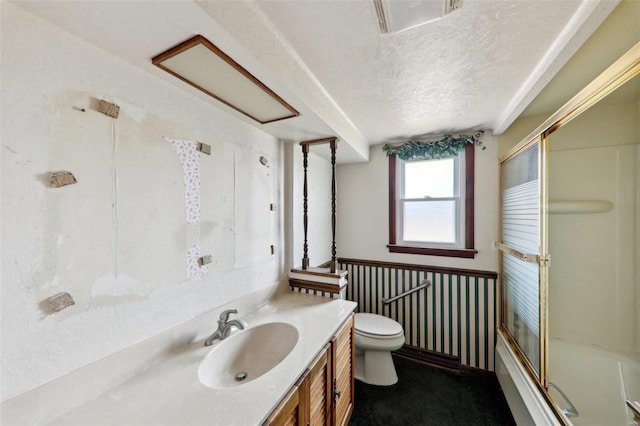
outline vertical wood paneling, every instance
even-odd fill
[[[295,286],[290,284],[290,289],[295,292],[303,294],[315,295],[325,297],[332,299],[339,299],[340,295],[337,293],[333,293],[325,291],[319,290],[300,287]],[[349,300],[354,300],[349,298],[348,291],[349,290],[347,287],[347,294],[344,295]]]
[[[430,301],[428,309],[430,314],[431,320],[431,332],[430,347],[434,349],[431,350],[437,351],[438,320],[438,314],[437,310],[438,300],[437,290],[438,286],[439,275],[437,274],[433,274],[432,281],[432,286],[428,288],[430,296]]]
[[[485,327],[484,340],[483,344],[484,348],[484,356],[485,364],[488,364],[489,356],[489,346],[488,337],[489,333],[486,331],[490,330],[489,325],[488,303],[489,299],[489,295],[488,293],[489,287],[487,278],[483,278],[483,288],[485,296],[483,300],[484,305],[483,306],[483,312],[484,316],[483,316]]]
[[[454,280],[454,290],[455,306],[454,304],[455,316],[453,317],[454,327],[454,332],[455,354],[462,360],[463,348],[463,337],[462,322],[464,318],[462,314],[463,310],[463,299],[461,296],[463,292],[463,282],[462,277],[457,274],[453,276]]]
[[[370,312],[387,316],[399,322],[405,330],[406,345],[457,357],[462,364],[482,369],[493,370],[496,320],[496,277],[476,276],[472,271],[465,273],[458,269],[453,273],[415,269],[346,263],[341,261],[340,268],[349,271],[349,282],[347,292],[347,298],[358,303],[358,312]],[[419,285],[425,279],[429,279],[433,284],[426,289],[387,305],[381,301]]]

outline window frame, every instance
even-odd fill
[[[464,155],[459,156],[451,156],[433,160],[421,159],[411,160],[405,161],[396,159],[396,192],[397,200],[396,229],[397,243],[402,246],[423,247],[429,247],[447,249],[455,249],[462,248],[465,233],[464,226],[464,216],[465,206],[464,199],[465,189],[464,180],[465,168],[460,165],[463,164]],[[456,241],[452,242],[418,241],[414,241],[405,239],[404,230],[404,217],[407,206],[413,203],[432,202],[441,202],[444,201],[453,201],[455,205],[455,229]],[[408,164],[444,160],[453,160],[453,165],[454,195],[443,197],[407,197],[405,192],[407,167]]]
[[[398,161],[395,154],[388,156],[389,168],[389,243],[387,247],[391,253],[401,253],[440,256],[467,258],[474,258],[477,252],[474,248],[474,187],[475,153],[474,145],[470,144],[465,147],[464,154],[464,227],[463,248],[445,247],[438,244],[410,244],[398,243],[398,228],[399,224],[398,217],[400,210],[397,194],[397,186],[399,182],[397,174],[398,168]]]

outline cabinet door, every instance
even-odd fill
[[[332,390],[331,371],[330,344],[327,344],[322,350],[320,354],[312,364],[309,375],[305,381],[309,404],[308,407],[309,417],[306,419],[309,426],[322,426],[329,425],[331,421],[332,398],[331,400]]]
[[[336,426],[344,426],[348,425],[354,406],[354,348],[353,313],[338,332],[332,341],[331,352],[332,350],[332,358],[333,410],[333,420],[332,424]]]
[[[302,418],[303,414],[300,408],[298,387],[294,386],[287,395],[264,423],[263,426],[269,425],[270,426],[293,426],[304,425]]]

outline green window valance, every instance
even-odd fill
[[[393,145],[385,144],[382,149],[386,152],[387,156],[395,154],[402,160],[421,159],[437,159],[447,157],[456,156],[469,144],[474,144],[485,149],[480,139],[485,131],[479,131],[472,135],[460,135],[456,136],[450,135],[444,135],[443,139],[436,141],[432,141],[426,142],[418,140],[410,140],[400,145]]]

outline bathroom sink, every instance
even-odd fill
[[[229,388],[249,382],[263,375],[279,364],[291,352],[298,340],[298,330],[290,324],[281,322],[273,322],[259,325],[236,333],[215,345],[213,349],[208,353],[200,364],[198,371],[198,376],[201,383],[209,388]]]

